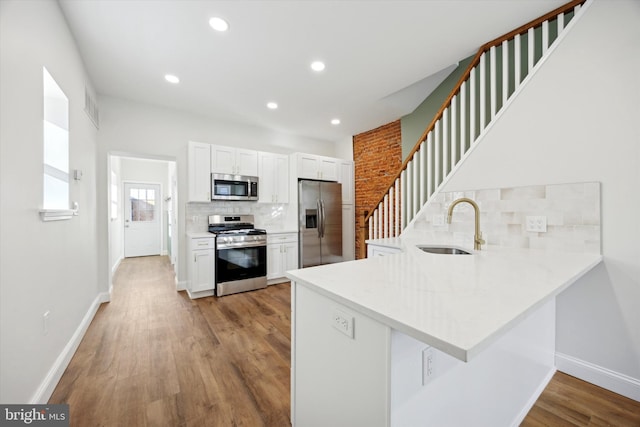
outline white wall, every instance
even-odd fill
[[[97,237],[96,226],[96,129],[83,111],[85,83],[90,84],[83,67],[83,63],[56,1],[16,1],[2,0],[0,4],[0,159],[0,192],[2,199],[0,215],[0,403],[46,402],[51,390],[44,381],[48,374],[53,375],[51,384],[55,385],[57,372],[52,372],[58,358],[99,296],[96,272]],[[81,181],[70,182],[70,199],[79,203],[79,216],[63,221],[41,222],[38,212],[42,205],[43,141],[43,65],[47,68],[69,99],[70,109],[70,169],[82,169],[84,175]],[[50,314],[48,335],[43,333],[43,313],[48,310]]]
[[[640,36],[640,3],[636,0],[595,0],[565,39],[483,140],[454,177],[445,186],[444,191],[539,184],[598,181],[602,183],[602,234],[604,263],[575,284],[558,298],[557,351],[592,365],[590,381],[606,385],[604,368],[626,377],[640,391],[640,264],[638,248],[640,240]]]
[[[99,136],[97,171],[98,177],[97,192],[99,203],[105,203],[98,206],[99,242],[99,278],[101,289],[108,290],[107,208],[107,157],[109,153],[126,154],[142,157],[153,157],[165,160],[175,160],[177,164],[179,202],[177,215],[178,227],[178,237],[183,240],[185,232],[185,203],[187,192],[187,144],[188,140],[222,145],[233,146],[286,154],[298,151],[335,157],[335,143],[299,137],[247,125],[224,122],[175,110],[151,106],[111,97],[101,97],[99,102],[101,121]],[[184,245],[180,242],[178,262],[178,280],[183,283],[186,279],[185,258]]]

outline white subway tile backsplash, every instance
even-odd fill
[[[186,203],[186,224],[185,228],[187,233],[200,232],[204,232],[208,230],[208,216],[217,214],[222,215],[235,214],[233,215],[250,214],[254,215],[256,228],[277,228],[282,226],[286,221],[287,209],[285,204],[265,204],[253,202],[222,202],[200,203]]]
[[[481,213],[481,230],[488,245],[511,247],[593,253],[601,253],[600,184],[596,182],[545,185],[457,192],[440,193],[420,212],[412,228],[434,241],[451,240],[456,244],[473,247],[474,217],[474,209],[468,204],[460,204],[455,207],[451,225],[445,226],[434,226],[432,222],[434,215],[445,215],[451,202],[460,197],[468,197],[477,202]],[[548,229],[546,233],[534,233],[525,231],[526,216],[546,216]]]

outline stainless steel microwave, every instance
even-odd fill
[[[258,200],[258,177],[211,173],[211,200],[244,201],[253,201]]]

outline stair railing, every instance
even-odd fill
[[[573,18],[586,0],[574,0],[482,46],[479,50],[454,88],[405,160],[398,174],[389,182],[388,189],[365,219],[365,238],[373,239],[394,237],[398,236],[435,192],[495,117],[498,111],[503,107]]]

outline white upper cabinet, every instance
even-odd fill
[[[261,152],[258,156],[258,160],[259,166],[258,170],[259,182],[259,202],[270,203],[289,203],[289,161],[288,156],[279,154]]]
[[[329,181],[338,181],[338,159],[308,154],[297,153],[298,171],[298,178],[309,179],[315,179]]]
[[[258,152],[253,150],[243,149],[225,146],[211,145],[211,167],[210,172],[214,173],[238,175],[251,176],[258,176]]]
[[[188,201],[193,202],[211,202],[210,193],[210,175],[211,169],[210,160],[211,156],[210,151],[211,145],[209,144],[189,141],[188,146]]]
[[[339,166],[339,176],[338,180],[342,185],[342,204],[354,204],[354,162],[346,160],[341,160]]]

